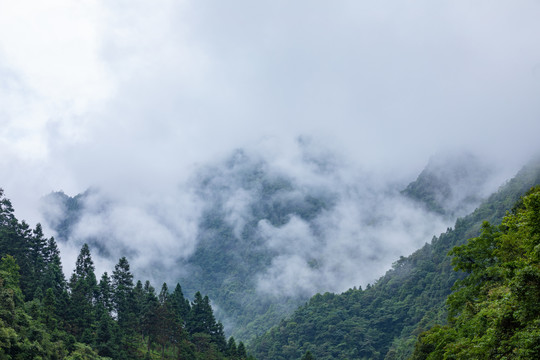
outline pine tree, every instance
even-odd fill
[[[132,308],[135,315],[136,320],[135,325],[136,331],[142,334],[143,332],[142,328],[143,318],[143,307],[145,300],[145,295],[142,283],[140,280],[138,280],[133,290],[133,297]]]
[[[238,359],[243,360],[247,359],[247,355],[246,351],[245,346],[242,341],[238,344],[237,353]]]
[[[51,288],[47,289],[47,290],[42,302],[42,320],[45,325],[50,332],[56,329],[58,321],[57,322],[56,313],[57,312],[56,299],[53,290]]]
[[[187,329],[190,334],[201,333],[205,333],[209,334],[211,329],[212,325],[215,321],[212,314],[210,314],[201,293],[197,292],[191,305],[191,310],[188,321],[187,325]]]
[[[20,255],[17,251],[19,242],[18,235],[18,222],[14,214],[14,210],[10,201],[10,200],[4,197],[3,189],[0,188],[0,257],[8,254],[16,258]]]
[[[99,306],[105,311],[109,314],[113,311],[112,288],[111,281],[109,277],[107,272],[103,272],[102,276],[98,285],[97,306]]]
[[[14,257],[10,255],[6,255],[1,259],[0,266],[0,277],[3,282],[3,288],[10,291],[13,295],[12,298],[16,305],[23,305],[23,297],[22,293],[20,289],[20,268],[16,261]]]
[[[130,271],[130,267],[126,257],[121,257],[112,274],[113,302],[113,306],[117,316],[117,322],[120,334],[122,336],[121,343],[122,350],[126,356],[131,357],[136,350],[138,340],[136,337],[136,328],[137,322],[135,316],[136,309],[133,306],[134,302],[133,289],[133,276]]]
[[[169,299],[171,308],[174,314],[177,319],[178,323],[184,326],[191,309],[189,300],[185,299],[184,295],[181,288],[180,284],[177,284],[172,294],[170,294]]]
[[[157,312],[159,306],[159,302],[157,297],[155,294],[155,289],[150,285],[149,281],[146,281],[143,291],[144,297],[144,302],[142,308],[142,332],[144,337],[147,337],[147,353],[149,353],[151,344],[156,338],[157,336],[159,325],[159,318]]]
[[[227,349],[227,355],[232,359],[237,359],[237,355],[238,355],[237,351],[237,347],[235,339],[231,336],[229,339]]]
[[[66,289],[66,280],[63,272],[59,249],[58,248],[55,240],[51,237],[48,241],[44,249],[44,258],[45,266],[42,279],[42,286],[44,290],[51,288],[57,300]]]
[[[32,235],[32,231],[29,225],[24,221],[17,223],[15,218],[16,235],[11,240],[10,248],[8,253],[14,256],[20,268],[21,279],[20,286],[21,290],[24,295],[26,300],[31,300],[34,294],[35,290],[33,286],[33,268],[31,264],[30,253],[30,240]]]
[[[227,348],[227,344],[225,338],[222,324],[216,321],[207,295],[203,298],[199,291],[197,292],[191,306],[191,312],[188,318],[188,321],[186,326],[189,333],[193,335],[199,333],[210,335],[211,342],[215,344],[220,351],[225,351]]]
[[[96,333],[96,348],[100,356],[115,358],[118,356],[117,351],[118,351],[114,336],[113,336],[115,324],[114,321],[108,313],[102,310],[97,326]]]
[[[95,295],[97,291],[97,283],[94,271],[94,266],[88,245],[84,243],[76,262],[76,267],[70,279],[69,287],[71,292],[70,303],[70,315],[68,319],[71,324],[71,333],[81,340],[85,330],[90,329],[95,320],[94,315],[94,311]]]
[[[130,267],[126,257],[121,257],[113,272],[112,278],[113,296],[114,308],[117,314],[119,326],[122,328],[132,325],[129,321],[132,316],[130,316],[131,308],[130,304],[132,300],[133,292],[133,276],[130,271]]]
[[[155,340],[161,345],[162,351],[162,358],[163,356],[166,344],[174,342],[177,336],[178,329],[176,319],[170,307],[170,297],[166,282],[162,286],[158,299],[159,304],[156,310],[157,327],[155,329]]]

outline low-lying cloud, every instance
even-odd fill
[[[433,231],[416,222],[438,223],[398,198],[395,188],[385,190],[388,178],[404,185],[415,177],[433,153],[467,149],[504,169],[498,179],[511,176],[540,146],[536,136],[540,132],[539,81],[540,48],[538,44],[540,3],[534,0],[478,2],[421,0],[409,5],[374,2],[277,1],[256,2],[241,0],[219,3],[201,0],[122,3],[98,0],[76,3],[60,0],[45,5],[39,1],[4,2],[0,6],[0,183],[21,217],[32,223],[43,220],[37,206],[38,198],[56,189],[73,195],[92,187],[99,189],[94,197],[109,204],[105,213],[96,212],[90,203],[72,237],[104,239],[106,252],[129,252],[137,269],[151,266],[145,255],[157,256],[167,266],[173,263],[172,252],[188,258],[197,242],[198,221],[208,202],[220,201],[236,237],[249,222],[255,188],[225,185],[202,200],[193,185],[203,168],[228,156],[236,148],[256,148],[249,155],[262,157],[275,174],[291,178],[299,198],[319,190],[336,202],[310,220],[292,216],[283,224],[262,221],[257,228],[276,254],[274,266],[260,276],[261,286],[293,272],[303,274],[296,288],[306,292],[314,289],[311,279],[322,268],[344,271],[356,262],[368,269],[375,267],[370,261],[400,244],[400,255],[424,241],[423,234]],[[270,244],[290,241],[283,227],[308,238],[305,253],[293,255]],[[296,138],[314,139],[309,152],[299,150]],[[65,269],[75,262],[76,250],[65,249]],[[359,272],[346,281],[358,284],[369,280]],[[322,236],[329,240],[327,247],[316,248]],[[336,283],[340,278],[321,278],[323,284]],[[336,259],[342,257],[342,262],[324,259],[324,251]],[[371,246],[346,242],[354,237]]]
[[[399,256],[408,254],[431,239],[434,234],[438,234],[451,224],[449,220],[427,211],[417,204],[401,196],[395,184],[379,180],[378,184],[362,182],[345,184],[341,183],[334,183],[332,189],[336,194],[334,199],[335,205],[324,211],[311,221],[306,221],[294,216],[283,226],[275,227],[263,220],[259,224],[259,231],[266,240],[266,244],[278,254],[273,260],[269,269],[259,275],[258,289],[263,292],[274,295],[294,294],[304,296],[323,291],[339,292],[354,286],[366,286],[384,273]]]
[[[138,277],[171,282],[188,279],[194,275],[212,277],[211,270],[192,266],[203,266],[192,257],[200,246],[223,247],[223,261],[241,253],[251,256],[257,252],[264,260],[251,264],[238,255],[235,267],[255,266],[244,281],[252,282],[261,296],[290,297],[305,297],[321,291],[342,291],[354,286],[365,286],[379,277],[402,255],[407,255],[453,224],[455,217],[465,212],[447,216],[431,211],[400,193],[407,183],[349,166],[342,156],[306,138],[299,138],[294,151],[280,152],[278,140],[271,151],[270,141],[266,141],[264,151],[256,148],[238,150],[211,163],[201,165],[187,181],[177,185],[174,191],[160,197],[149,195],[119,196],[97,189],[90,190],[82,196],[82,207],[77,219],[73,220],[64,247],[79,247],[86,241],[94,247],[95,256],[110,269],[119,257],[127,255]],[[486,175],[481,179],[475,174],[463,174],[460,180],[449,178],[450,186],[457,186],[461,191],[466,181],[474,183],[473,190],[480,188],[487,194],[495,189]],[[66,206],[53,201],[45,205],[44,210],[49,224],[55,228],[66,214]],[[432,167],[443,175],[455,167],[450,157],[446,157],[447,167],[443,170]],[[467,206],[476,206],[482,197],[477,197],[474,202],[468,202]],[[231,274],[218,274],[227,278]]]

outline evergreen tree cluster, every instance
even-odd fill
[[[12,205],[0,189],[0,317],[0,359],[228,359],[250,359],[242,342],[237,345],[234,338],[226,340],[222,324],[215,319],[209,298],[197,292],[191,302],[184,297],[181,287],[178,283],[172,292],[164,282],[158,294],[150,282],[134,281],[128,261],[125,257],[120,258],[111,275],[105,271],[98,282],[89,246],[84,244],[77,258],[73,273],[67,282],[64,276],[59,251],[54,238],[45,238],[40,224],[33,229],[27,224],[16,219]]]

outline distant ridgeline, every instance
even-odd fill
[[[372,285],[364,289],[351,289],[339,295],[328,293],[315,295],[288,318],[252,342],[251,347],[257,359],[299,359],[308,352],[316,359],[407,359],[413,352],[418,335],[437,324],[446,324],[447,315],[446,300],[455,282],[464,278],[464,274],[454,271],[448,252],[456,246],[464,244],[469,239],[479,235],[484,221],[499,224],[507,212],[520,206],[518,201],[531,187],[540,183],[540,162],[534,162],[523,168],[519,173],[485,201],[472,214],[457,220],[454,229],[449,229],[408,257],[401,257],[387,273]],[[460,327],[465,310],[456,306],[451,328],[438,328],[423,336],[415,354],[416,358],[441,359],[442,350],[438,346],[449,348],[475,345],[474,341],[451,342],[458,335],[465,337],[468,325]],[[518,319],[502,315],[494,320],[509,321],[511,327],[518,327],[515,323],[532,313],[538,320],[538,313],[523,311]],[[538,340],[539,330],[537,325],[534,334],[528,337],[522,332],[519,339],[514,339],[516,344],[529,344]],[[538,268],[531,276],[536,282],[532,292],[519,295],[531,304],[531,296],[538,296]],[[500,299],[504,294],[506,284],[500,281],[494,299]],[[476,315],[483,303],[479,302],[472,311]],[[488,289],[484,286],[479,290],[485,299]],[[460,269],[470,271],[471,269],[457,263]],[[527,282],[525,273],[518,281]],[[454,301],[463,304],[463,298]],[[482,321],[479,314],[476,321]],[[471,281],[460,284],[470,285]],[[490,341],[494,342],[493,333]]]
[[[250,359],[242,342],[238,343],[232,337],[226,342],[221,323],[216,321],[208,297],[197,292],[192,303],[185,299],[179,284],[171,292],[164,282],[158,295],[148,281],[143,285],[141,281],[134,283],[129,264],[125,257],[121,258],[110,276],[105,272],[98,283],[95,274],[95,269],[88,245],[83,245],[76,262],[75,269],[68,282],[63,275],[59,251],[53,238],[45,238],[40,223],[33,230],[24,221],[19,222],[15,216],[13,207],[0,188],[0,359],[120,359]]]
[[[428,164],[415,181],[410,183],[401,193],[423,205],[426,209],[451,218],[468,214],[482,200],[481,195],[486,180],[491,172],[488,167],[472,154],[466,153],[452,156],[442,156],[431,158]]]

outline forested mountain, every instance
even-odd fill
[[[333,225],[325,220],[343,202],[344,194],[337,188],[326,187],[324,182],[299,187],[298,179],[275,171],[266,162],[255,160],[239,151],[224,166],[209,167],[199,174],[195,193],[198,198],[213,200],[203,204],[198,218],[197,245],[187,257],[177,259],[187,280],[170,291],[164,282],[158,294],[149,281],[135,283],[127,258],[122,255],[110,276],[106,272],[97,280],[90,248],[103,256],[112,256],[111,244],[96,236],[84,237],[90,243],[82,245],[73,273],[68,282],[64,277],[59,251],[53,238],[46,238],[39,223],[34,229],[16,219],[10,202],[1,195],[0,252],[3,258],[0,270],[2,301],[2,351],[7,355],[24,354],[46,358],[144,358],[169,358],[234,359],[247,357],[244,345],[231,338],[226,342],[223,327],[214,315],[209,298],[218,298],[222,313],[235,318],[237,332],[242,338],[261,333],[306,296],[307,292],[288,292],[282,287],[279,298],[270,291],[261,291],[261,276],[276,264],[276,258],[294,259],[276,245],[291,245],[292,239],[311,247],[300,238],[284,237],[282,242],[269,246],[269,238],[299,230],[291,225],[296,222],[303,230],[296,236],[308,236],[321,252],[305,251],[303,262],[315,275],[323,275],[325,264],[323,257],[330,248],[322,241],[332,234],[324,225]],[[364,289],[353,288],[341,294],[326,293],[315,295],[288,318],[251,342],[250,347],[258,359],[297,359],[301,358],[330,359],[405,359],[412,354],[419,334],[437,324],[445,325],[447,315],[445,301],[455,281],[464,278],[464,274],[453,271],[448,251],[479,235],[484,221],[498,224],[509,209],[516,212],[523,206],[516,202],[531,186],[540,183],[540,165],[536,161],[523,169],[468,216],[458,219],[455,226],[407,257],[401,257],[385,275]],[[96,189],[72,198],[57,192],[48,198],[62,205],[62,212],[50,221],[65,242],[75,239],[89,202],[93,202],[93,217],[102,212],[110,216],[110,203],[95,200]],[[406,210],[421,211],[414,216],[433,216],[399,198],[375,198],[368,217],[359,217],[361,228],[395,224],[376,217],[384,210],[406,204]],[[434,350],[451,343],[449,336],[431,332],[421,338],[415,356],[429,356]],[[406,195],[428,204],[432,195],[411,184]],[[196,295],[191,302],[183,296],[187,289]],[[329,164],[317,163],[317,171],[325,172]],[[202,296],[197,285],[210,296]],[[423,183],[422,174],[416,182]],[[282,284],[270,281],[275,287]]]
[[[445,324],[447,315],[445,302],[455,281],[463,278],[463,274],[454,271],[448,253],[455,246],[464,244],[468,239],[479,235],[483,221],[499,223],[507,211],[511,210],[523,194],[533,186],[540,183],[540,162],[534,162],[522,169],[519,173],[485,201],[472,214],[457,220],[455,226],[431,241],[408,257],[401,257],[385,275],[365,289],[351,289],[341,294],[317,294],[291,316],[254,341],[252,347],[257,359],[298,359],[308,351],[317,359],[406,359],[411,355],[418,334],[436,324]],[[428,348],[435,341],[427,340]]]
[[[485,222],[480,236],[469,240],[466,244],[454,248],[450,253],[455,270],[464,272],[468,275],[456,283],[455,290],[448,298],[447,303],[449,307],[449,324],[444,326],[436,326],[421,335],[412,357],[413,360],[434,359],[540,359],[540,307],[538,303],[540,296],[540,186],[535,186],[529,192],[503,220],[499,227]]]
[[[201,290],[212,298],[217,308],[216,315],[236,338],[246,340],[263,333],[315,293],[323,291],[342,291],[351,285],[371,281],[384,272],[403,251],[412,251],[423,243],[425,238],[447,227],[444,217],[452,217],[452,213],[481,200],[477,197],[460,197],[457,192],[465,184],[477,182],[483,184],[487,177],[479,177],[480,162],[468,157],[445,157],[434,162],[423,173],[437,174],[452,191],[452,207],[442,215],[434,209],[418,206],[417,202],[428,202],[422,187],[428,187],[431,195],[437,190],[437,183],[426,184],[421,175],[414,186],[410,185],[405,196],[398,192],[404,185],[363,175],[354,178],[332,154],[312,148],[309,143],[299,140],[299,160],[294,166],[277,164],[270,159],[240,149],[221,161],[199,168],[189,184],[191,198],[187,201],[175,193],[167,201],[179,203],[166,212],[157,203],[143,204],[144,216],[138,221],[158,230],[139,240],[132,240],[139,235],[133,230],[120,232],[127,217],[129,229],[135,228],[140,215],[131,210],[131,204],[119,204],[95,188],[72,198],[63,193],[53,193],[45,198],[43,207],[48,223],[58,234],[58,241],[78,244],[87,243],[101,256],[112,259],[118,251],[136,256],[145,251],[131,244],[160,243],[161,239],[156,234],[171,233],[166,252],[150,259],[151,255],[144,254],[144,264],[151,263],[151,274],[174,276],[173,281],[179,281],[187,295]],[[177,214],[184,203],[192,209],[190,223]],[[143,264],[138,270],[147,271],[149,267]],[[468,161],[471,165],[462,165],[460,160]],[[454,172],[461,174],[452,177],[447,174]]]
[[[58,249],[54,238],[45,238],[40,225],[32,229],[24,221],[20,222],[16,219],[12,205],[0,188],[0,359],[175,359],[179,358],[202,359],[248,359],[243,342],[238,343],[232,337],[226,342],[222,324],[215,319],[209,298],[197,292],[192,302],[186,299],[178,283],[172,292],[164,282],[158,294],[149,282],[134,282],[128,261],[124,256],[119,260],[110,276],[105,271],[98,282],[89,246],[85,243],[81,249],[73,272],[68,282],[64,277]]]

